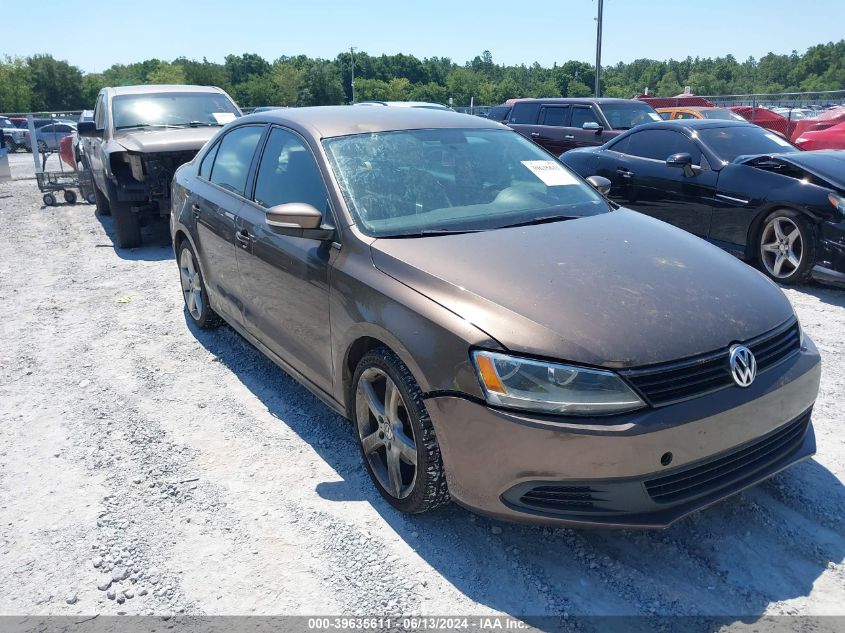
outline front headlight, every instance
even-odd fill
[[[484,351],[473,351],[472,356],[479,379],[487,401],[491,405],[556,414],[575,415],[604,415],[626,412],[645,407],[644,403],[630,387],[616,374],[612,372],[521,358],[500,353]]]
[[[828,197],[829,201],[841,214],[845,215],[845,199],[844,197],[834,193],[830,193]]]

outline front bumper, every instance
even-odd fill
[[[661,528],[692,512],[757,483],[815,453],[815,440],[810,418],[820,381],[820,359],[814,344],[807,338],[801,352],[778,366],[760,374],[749,388],[732,387],[676,404],[603,419],[543,418],[493,409],[483,404],[456,396],[433,397],[425,400],[439,440],[452,498],[472,510],[506,520],[577,526]]]

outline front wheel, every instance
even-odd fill
[[[353,376],[352,393],[354,400],[352,413],[365,466],[381,495],[394,507],[403,512],[413,514],[425,512],[447,503],[450,499],[441,455],[432,423],[424,404],[421,390],[405,364],[389,349],[382,347],[368,352],[360,361]]]
[[[5,146],[8,152],[9,153],[13,153],[17,150],[17,146],[15,142],[10,138],[6,138],[5,141]]]
[[[799,213],[788,209],[774,211],[765,219],[758,244],[758,255],[762,270],[775,281],[789,285],[799,284],[807,281],[810,277],[815,259],[816,243],[814,227],[806,218]]]

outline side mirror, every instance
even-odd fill
[[[334,228],[322,228],[322,213],[310,204],[304,203],[285,203],[267,209],[265,213],[265,221],[272,231],[278,234],[309,239],[326,240],[331,239],[335,234]]]
[[[592,121],[587,121],[582,124],[582,129],[590,131],[600,132],[604,129],[599,123]]]
[[[103,130],[97,130],[95,122],[91,121],[78,122],[77,129],[78,137],[89,138],[103,138]]]
[[[691,177],[697,174],[701,169],[700,167],[693,165],[691,155],[688,153],[677,153],[668,157],[665,164],[670,167],[683,169],[685,177]]]
[[[611,181],[601,176],[594,175],[587,178],[587,182],[601,194],[603,195],[607,195],[611,188]]]

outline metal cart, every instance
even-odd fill
[[[74,189],[79,190],[82,198],[90,204],[96,204],[93,179],[89,170],[78,171],[42,172],[36,174],[39,190],[44,193],[42,200],[46,206],[55,206],[58,201],[56,195],[60,190],[66,203],[73,204],[77,203],[77,195]]]

